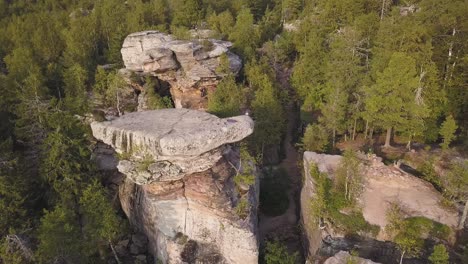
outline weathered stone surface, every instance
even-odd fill
[[[374,156],[370,158],[365,175],[366,187],[361,197],[361,203],[363,207],[363,213],[364,217],[369,223],[378,225],[383,227],[387,224],[386,213],[392,203],[399,204],[404,213],[409,217],[423,216],[430,219],[444,224],[454,228],[457,226],[458,218],[458,213],[448,209],[442,205],[443,196],[435,190],[431,184],[423,180],[413,176],[393,166],[387,166],[378,158]],[[386,234],[381,230],[377,238],[383,240],[387,238]]]
[[[177,180],[188,174],[204,171],[212,167],[221,157],[225,149],[222,145],[242,140],[253,132],[253,120],[247,116],[241,116],[223,119],[204,112],[186,109],[165,109],[161,110],[131,113],[111,121],[91,124],[94,137],[111,146],[120,154],[125,154],[130,157],[120,161],[118,167],[120,171],[139,184],[146,184],[156,181],[166,181]]]
[[[386,240],[387,238],[384,229],[387,223],[386,217],[387,211],[392,203],[398,204],[402,209],[407,217],[411,217],[422,216],[447,225],[453,228],[457,225],[457,213],[445,208],[441,205],[442,195],[434,189],[432,185],[393,166],[387,166],[382,163],[381,159],[374,156],[368,157],[361,155],[361,158],[364,165],[364,190],[358,201],[362,210],[364,218],[371,224],[380,225],[380,232],[376,238],[379,240]],[[309,172],[311,163],[315,163],[321,172],[327,173],[330,178],[333,178],[336,170],[341,160],[341,156],[333,155],[319,154],[311,152],[304,152],[304,159],[305,179],[303,188],[301,192],[301,203],[302,217],[307,236],[309,243],[309,253],[314,256],[321,244],[322,238],[322,232],[318,224],[313,221],[310,212],[310,203],[314,196],[316,191],[315,183]]]
[[[117,169],[128,177],[119,187],[119,195],[122,208],[132,224],[148,237],[149,251],[165,263],[184,263],[184,257],[193,257],[193,263],[237,263],[248,264],[258,263],[257,232],[257,215],[259,184],[258,180],[240,194],[234,180],[236,172],[233,167],[240,167],[240,156],[238,148],[226,145],[241,140],[253,132],[253,121],[247,116],[220,119],[208,113],[186,109],[167,109],[127,114],[110,122],[92,123],[93,136],[111,146],[122,155]],[[128,250],[134,254],[140,254],[143,239],[133,236]],[[247,217],[242,219],[235,211],[240,199],[248,200]],[[198,250],[191,252],[184,241],[193,240],[198,246]]]
[[[344,264],[348,263],[365,264],[380,264],[367,259],[366,259],[350,255],[348,252],[344,251],[340,251],[332,257],[328,258],[324,263],[325,264]]]
[[[198,254],[197,262],[206,257],[218,255],[224,260],[217,263],[257,263],[258,259],[256,228],[257,221],[255,209],[258,205],[258,184],[252,187],[248,193],[251,212],[247,219],[241,220],[235,213],[235,207],[238,193],[232,177],[234,173],[224,156],[215,166],[207,171],[189,175],[178,181],[168,182],[157,182],[147,185],[139,186],[128,180],[120,187],[120,196],[123,210],[130,219],[133,225],[142,228],[150,241],[150,249],[162,259],[170,263],[182,263],[180,255],[184,249],[175,239],[180,233],[193,240],[211,246],[210,254]]]
[[[232,73],[237,74],[242,66],[242,62],[239,57],[228,50],[233,44],[225,41],[210,39],[201,39],[189,41],[185,40],[176,40],[170,35],[156,31],[145,31],[131,34],[127,36],[123,44],[121,51],[124,63],[127,70],[149,74],[156,76],[162,80],[170,83],[172,96],[177,108],[182,108],[205,109],[207,102],[207,92],[215,88],[225,74],[218,71],[223,53],[227,56]]]

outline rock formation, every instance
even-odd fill
[[[231,72],[237,74],[242,66],[242,63],[239,57],[229,51],[232,43],[218,40],[210,39],[186,41],[187,40],[175,40],[173,36],[155,31],[145,31],[131,34],[127,36],[123,44],[121,51],[124,63],[127,70],[142,74],[150,74],[170,84],[172,97],[175,104],[176,108],[189,108],[202,110],[207,108],[207,95],[215,89],[220,80],[226,73],[220,71],[220,67],[223,55],[227,58]]]
[[[359,199],[359,205],[362,209],[363,216],[367,222],[380,226],[380,231],[376,238],[379,240],[387,240],[384,229],[387,223],[386,217],[387,211],[392,203],[397,203],[408,217],[422,216],[441,223],[453,228],[455,228],[457,223],[457,213],[445,208],[440,204],[443,198],[441,194],[435,190],[432,185],[393,166],[387,166],[376,156],[367,157],[363,155],[361,156],[364,166],[364,190]],[[304,156],[305,180],[301,195],[302,216],[309,245],[309,254],[314,255],[320,247],[323,233],[318,226],[312,224],[311,216],[309,212],[310,208],[310,203],[315,194],[315,183],[309,173],[311,163],[316,164],[321,172],[327,173],[330,178],[333,178],[341,160],[341,156],[333,155],[319,154],[312,152],[305,152]]]
[[[257,229],[258,180],[246,190],[238,187],[234,181],[236,171],[241,170],[239,153],[236,148],[227,144],[242,140],[253,132],[253,121],[247,116],[220,119],[207,113],[186,109],[166,109],[161,110],[131,113],[111,121],[91,124],[94,137],[115,149],[120,157],[118,170],[127,176],[123,184],[119,186],[119,194],[122,207],[132,225],[140,229],[149,238],[149,250],[164,263],[258,263]],[[241,199],[248,200],[244,217],[239,214]]]

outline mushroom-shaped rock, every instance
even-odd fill
[[[233,143],[243,139],[252,133],[254,124],[251,118],[247,116],[240,116],[222,119],[208,113],[189,109],[164,109],[151,111],[130,113],[111,121],[101,122],[95,122],[91,124],[94,137],[111,146],[124,157],[119,163],[118,168],[137,184],[147,184],[157,181],[169,181],[181,179],[186,175],[206,170],[212,167],[222,157],[222,153],[226,149],[225,144]]]

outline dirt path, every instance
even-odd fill
[[[274,217],[266,216],[260,212],[259,217],[259,236],[262,242],[265,239],[274,237],[279,239],[286,243],[291,252],[299,252],[299,256],[302,254],[301,233],[299,227],[299,211],[300,209],[299,198],[301,186],[301,169],[298,167],[300,156],[293,144],[294,138],[299,120],[299,115],[297,105],[292,99],[295,95],[289,84],[289,78],[291,71],[287,69],[277,69],[278,81],[280,82],[283,89],[288,89],[291,100],[286,108],[287,114],[287,133],[283,143],[283,147],[286,156],[279,165],[281,168],[285,169],[290,179],[290,187],[288,193],[289,204],[288,208],[284,214]]]

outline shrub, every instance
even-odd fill
[[[303,148],[307,151],[322,152],[326,151],[329,141],[328,134],[326,130],[323,126],[316,124],[312,124],[314,125],[308,125],[305,131],[304,136],[302,140]]]
[[[265,263],[268,264],[293,264],[297,263],[298,259],[298,253],[296,252],[293,254],[289,254],[287,248],[279,242],[278,241],[270,242],[270,241],[266,243],[265,254]]]

